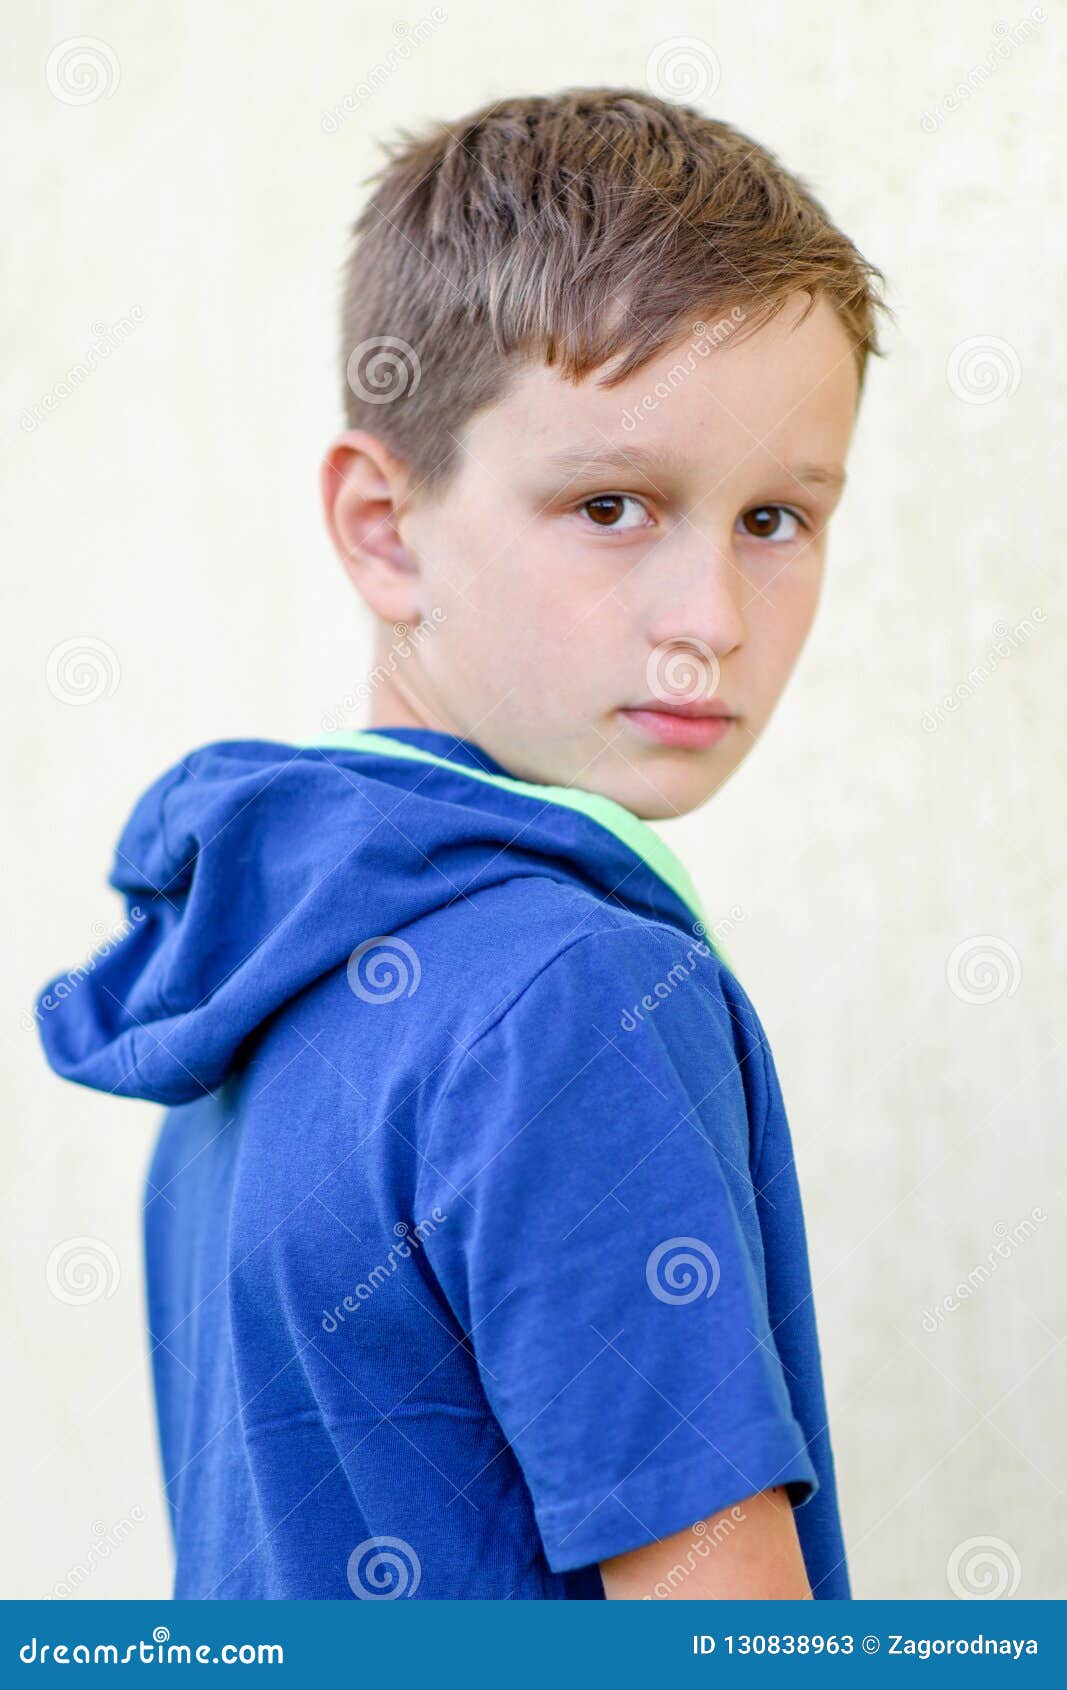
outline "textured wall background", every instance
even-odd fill
[[[860,2],[844,10],[767,0],[736,6],[504,6],[459,1],[402,14],[328,0],[227,8],[196,0],[172,7],[74,1],[22,9],[4,99],[17,124],[4,175],[12,280],[3,473],[15,518],[5,561],[9,939],[0,1015],[7,1094],[7,1341],[21,1384],[3,1400],[17,1530],[5,1539],[4,1595],[152,1596],[170,1589],[144,1341],[137,1200],[158,1111],[62,1085],[46,1071],[26,1009],[46,975],[81,960],[121,915],[104,882],[117,829],[143,786],[182,752],[212,738],[309,736],[363,675],[368,628],[326,540],[317,508],[317,459],[339,420],[334,329],[338,268],[378,137],[427,116],[455,116],[494,96],[587,83],[648,83],[737,123],[777,150],[888,277],[900,327],[871,371],[817,628],[766,739],[711,806],[664,831],[692,868],[710,908],[744,910],[728,949],[768,1028],[789,1106],[805,1198],[847,1537],[858,1596],[1067,1595],[1062,1553],[1065,1190],[1062,692],[1062,369],[1055,368],[1064,284],[1063,9]],[[55,1294],[55,1247],[84,1236],[112,1254],[105,1294],[67,1302]]]

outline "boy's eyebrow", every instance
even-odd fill
[[[607,444],[564,448],[549,454],[541,461],[544,467],[576,474],[586,471],[612,468],[643,470],[651,475],[658,473],[683,473],[691,466],[680,454],[668,447],[646,446],[636,444],[616,447]],[[846,482],[846,472],[837,464],[805,463],[782,466],[792,477],[803,483],[841,488]]]
[[[810,484],[825,485],[837,488],[843,488],[847,479],[846,473],[841,466],[813,463],[804,463],[787,467],[789,473],[799,481]]]
[[[669,447],[644,446],[639,444],[614,446],[606,442],[561,449],[546,456],[543,462],[546,467],[574,472],[604,468],[642,469],[651,472],[682,472],[687,466],[681,455]]]

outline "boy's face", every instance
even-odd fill
[[[768,720],[802,648],[816,608],[825,558],[827,524],[836,505],[859,393],[851,345],[835,313],[823,300],[796,326],[807,296],[797,295],[773,321],[747,337],[692,332],[613,390],[566,382],[546,366],[525,369],[503,400],[474,417],[463,433],[457,474],[439,497],[411,502],[393,528],[379,516],[369,528],[358,475],[334,499],[330,520],[343,557],[385,629],[376,655],[384,658],[395,622],[427,620],[425,635],[373,695],[372,726],[422,724],[475,741],[518,778],[600,792],[647,819],[691,811],[721,785],[751,749]],[[331,455],[334,488],[345,474],[367,435],[344,435]]]

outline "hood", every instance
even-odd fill
[[[368,937],[398,933],[411,922],[481,888],[524,874],[569,878],[604,898],[704,936],[700,901],[681,863],[647,824],[609,799],[571,789],[516,781],[476,744],[428,729],[394,728],[339,734],[304,746],[249,740],[216,742],[195,750],[157,779],[137,802],[117,843],[109,884],[124,896],[127,914],[119,933],[85,962],[50,981],[37,998],[36,1017],[48,1062],[67,1079],[113,1093],[169,1104],[189,1102],[222,1084],[241,1043],[296,994],[343,964]]]

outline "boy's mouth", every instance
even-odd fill
[[[619,715],[631,723],[640,734],[659,743],[682,748],[705,748],[719,744],[737,720],[720,701],[711,700],[673,704],[659,700],[652,700],[640,706],[620,708]]]

